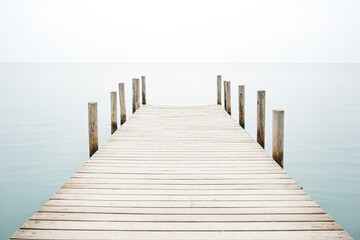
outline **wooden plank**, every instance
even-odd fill
[[[30,218],[33,220],[68,221],[101,221],[124,222],[315,222],[331,222],[335,221],[328,215],[324,214],[276,214],[238,215],[205,215],[207,214],[199,215],[191,215],[187,214],[181,215],[141,214],[134,215],[124,214],[105,214],[83,213],[68,213],[38,212]]]
[[[166,196],[175,195],[195,196],[210,195],[214,196],[221,195],[241,195],[262,194],[260,195],[267,194],[274,194],[274,195],[278,194],[282,195],[295,194],[305,194],[303,190],[297,189],[260,189],[262,190],[257,189],[235,190],[173,190],[159,190],[139,189],[133,190],[135,189],[129,189],[125,190],[123,189],[103,189],[99,188],[95,189],[80,189],[62,188],[56,192],[59,193],[73,193],[104,194],[111,194],[134,195],[168,195]]]
[[[129,207],[166,207],[164,208],[172,207],[176,208],[209,207],[299,207],[303,206],[310,207],[314,207],[319,206],[313,201],[249,201],[115,201],[109,200],[105,201],[97,200],[54,200],[50,199],[43,205],[56,206],[88,206]]]
[[[152,184],[175,185],[179,185],[177,184],[186,185],[225,185],[258,184],[281,184],[296,183],[293,179],[288,178],[270,179],[226,179],[192,180],[181,179],[179,180],[154,180],[132,179],[120,179],[98,178],[75,178],[71,177],[67,183],[95,183],[93,184],[100,183],[113,183],[134,184],[132,185],[141,184]]]
[[[101,178],[124,179],[166,179],[173,180],[178,179],[182,180],[189,179],[197,180],[224,179],[262,179],[260,178],[267,179],[274,179],[289,178],[288,174],[282,173],[276,173],[268,174],[264,173],[260,174],[251,174],[247,173],[239,174],[206,174],[208,175],[200,174],[185,175],[163,174],[122,174],[118,173],[112,174],[108,173],[86,172],[78,172],[73,175],[74,178]]]
[[[227,208],[198,208],[194,207],[190,208],[164,208],[160,207],[154,208],[141,208],[121,207],[79,206],[49,206],[45,205],[40,208],[39,212],[67,213],[95,213],[118,214],[151,214],[158,215],[156,214],[177,215],[189,214],[192,215],[219,215],[258,214],[324,214],[324,211],[319,207],[265,207],[257,208],[251,207],[231,208],[225,207]]]
[[[65,239],[94,240],[98,239],[121,240],[154,240],[152,239],[161,240],[167,240],[171,239],[182,240],[227,240],[248,239],[259,240],[282,239],[302,240],[307,239],[325,240],[332,239],[352,239],[346,232],[337,230],[338,231],[312,231],[308,230],[302,231],[277,231],[231,232],[220,231],[216,232],[206,232],[180,231],[182,232],[166,231],[162,232],[156,231],[96,231],[52,230],[26,230],[22,229],[15,233],[12,239],[36,239],[43,240],[47,239],[51,240],[60,239]]]
[[[84,194],[54,194],[50,199],[57,200],[102,200],[133,201],[146,200],[150,201],[154,200],[159,201],[239,201],[244,200],[248,201],[269,200],[273,201],[296,200],[312,200],[309,196],[305,194],[291,195],[234,195],[228,196],[224,195],[218,196],[209,196],[205,195],[201,196],[180,196],[144,195],[104,195]]]
[[[28,220],[20,229],[42,229],[46,230],[53,229],[85,230],[102,231],[100,230],[117,231],[267,231],[289,231],[312,230],[341,230],[341,227],[334,222],[286,222],[238,222],[229,222],[225,223],[221,222],[156,222],[106,222],[98,221],[100,222],[82,221],[60,221]]]
[[[93,184],[71,183],[66,183],[62,188],[81,189],[131,189],[136,190],[134,189],[157,190],[236,190],[271,189],[301,189],[296,183],[292,183],[279,185],[275,184],[271,185],[254,184],[250,185],[241,184],[243,185],[182,185],[157,185],[143,184],[145,185],[138,184],[134,185],[126,184],[109,184],[111,183],[103,184]]]

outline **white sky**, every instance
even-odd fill
[[[0,62],[360,62],[360,0],[236,0],[206,1],[194,0],[168,1],[156,0],[132,0],[122,1],[98,0],[0,0]]]

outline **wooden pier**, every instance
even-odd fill
[[[155,240],[276,239],[352,239],[331,217],[324,212],[280,166],[228,113],[221,105],[186,107],[160,106],[142,105],[126,122],[121,125],[104,145],[92,155],[90,159],[13,235],[11,239],[88,239]],[[136,94],[138,94],[138,80],[134,80]]]

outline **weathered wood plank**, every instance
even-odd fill
[[[205,207],[253,207],[299,207],[303,206],[310,207],[308,206],[314,207],[319,206],[313,201],[115,201],[109,200],[105,201],[97,200],[54,200],[50,199],[43,205],[54,206],[105,206],[112,207],[110,206],[119,207],[176,207],[180,208]]]
[[[307,194],[299,195],[264,195],[231,195],[209,196],[205,195],[201,196],[174,196],[152,195],[106,195],[84,194],[74,193],[70,194],[62,193],[63,194],[58,193],[53,195],[50,199],[55,200],[101,200],[132,201],[189,201],[257,201],[261,200],[276,201],[296,201],[300,200],[304,201],[308,200],[309,202],[311,199]]]
[[[261,214],[245,215],[247,214],[239,215],[185,215],[181,215],[139,214],[135,215],[123,214],[105,214],[83,213],[67,213],[39,212],[30,218],[33,220],[48,220],[52,221],[56,220],[67,221],[97,221],[130,222],[315,222],[332,222],[334,221],[328,214]]]
[[[323,221],[315,222],[275,222],[229,222],[225,223],[221,222],[156,222],[106,222],[98,221],[100,222],[82,221],[60,221],[28,220],[20,229],[42,229],[46,230],[53,229],[63,230],[61,229],[78,230],[88,230],[99,231],[103,230],[114,231],[267,231],[289,231],[312,230],[341,230],[341,227],[334,222],[321,222]]]
[[[47,206],[45,205],[40,208],[39,212],[67,213],[95,213],[118,214],[155,214],[178,215],[188,214],[193,215],[201,215],[212,214],[220,215],[253,214],[324,214],[324,211],[319,207],[271,207],[253,208],[255,207],[248,208],[244,207],[238,208],[194,208],[196,207],[188,208],[147,208],[115,207],[106,207],[80,206],[82,207],[74,206]]]
[[[235,232],[217,231],[205,232],[183,231],[179,232],[169,231],[162,232],[156,231],[96,231],[52,230],[26,230],[22,229],[15,233],[12,239],[38,239],[43,240],[48,239],[52,240],[59,239],[66,239],[93,240],[100,239],[123,240],[151,240],[155,239],[160,240],[167,240],[171,239],[182,240],[227,240],[248,239],[259,240],[282,239],[291,240],[306,239],[326,240],[331,239],[352,239],[346,232],[337,230],[338,231],[313,231],[309,230],[301,231],[257,231]]]

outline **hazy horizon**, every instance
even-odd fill
[[[226,0],[222,1],[192,1],[188,0],[172,2],[161,0],[146,1],[142,0],[126,1],[60,0],[1,0],[0,8],[0,63],[7,63],[186,63],[339,63],[360,63],[360,29],[357,25],[360,21],[360,2],[355,0],[342,1],[338,0],[295,1],[283,0],[261,1],[263,0],[245,1]]]

